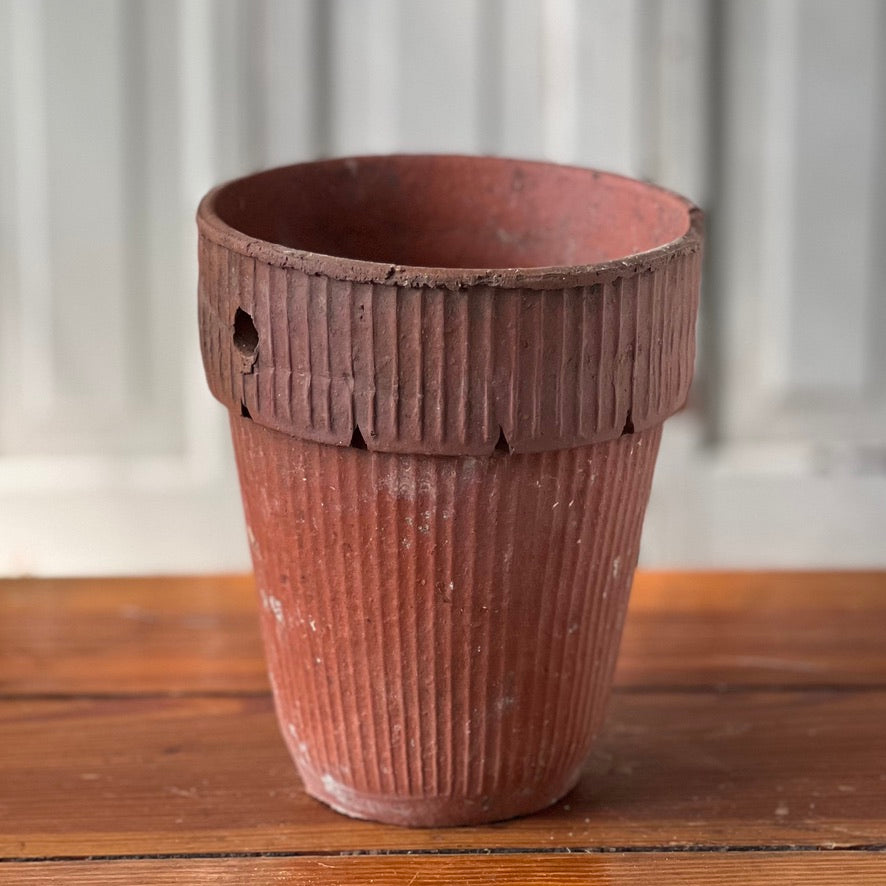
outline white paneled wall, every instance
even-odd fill
[[[211,183],[258,168],[329,154],[424,150],[499,153],[593,165],[650,178],[688,194],[709,210],[711,226],[699,379],[691,408],[668,426],[644,539],[644,561],[651,565],[865,565],[886,562],[886,314],[884,291],[886,228],[886,6],[875,0],[438,0],[0,0],[0,573],[90,573],[245,568],[247,555],[223,412],[206,394],[197,355],[194,209]]]

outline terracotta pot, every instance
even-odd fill
[[[281,729],[309,794],[350,815],[409,825],[471,824],[514,816],[548,806],[574,786],[601,722],[609,691],[663,419],[683,405],[692,375],[701,242],[701,213],[684,199],[650,185],[588,170],[491,158],[396,156],[323,161],[264,172],[215,188],[199,206],[201,344],[210,389],[229,409],[261,606],[269,670]]]

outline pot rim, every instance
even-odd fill
[[[453,289],[477,286],[542,289],[591,285],[649,270],[676,253],[700,249],[703,235],[703,211],[688,199],[666,188],[627,176],[577,165],[488,155],[413,153],[396,153],[336,157],[280,166],[227,181],[211,189],[199,203],[197,221],[201,235],[227,249],[274,266],[345,281],[417,288],[423,287]],[[444,159],[544,167],[590,173],[595,180],[602,178],[626,189],[642,189],[679,206],[686,211],[686,230],[680,237],[650,249],[602,262],[589,264],[486,268],[447,268],[387,263],[302,250],[251,236],[222,220],[217,210],[218,199],[227,188],[296,167],[344,165],[379,160],[423,161]]]

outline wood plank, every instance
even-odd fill
[[[886,685],[886,572],[642,572],[637,574],[615,682],[621,686],[715,686]]]
[[[567,849],[710,847],[868,847],[886,844],[886,691],[835,692],[625,693],[615,697],[611,715],[578,789],[546,812],[490,827],[412,830],[348,820],[305,796],[278,736],[269,698],[167,698],[4,701],[0,707],[0,857],[19,858],[169,853],[345,852],[358,850]]]
[[[62,883],[95,886],[177,886],[184,884],[250,883],[254,886],[314,884],[318,886],[353,883],[381,886],[429,886],[464,881],[476,886],[505,883],[556,886],[591,886],[607,884],[656,884],[660,886],[765,886],[781,884],[864,886],[883,881],[886,876],[886,857],[882,853],[862,852],[702,853],[633,853],[440,856],[383,856],[122,860],[69,862],[16,863],[0,866],[0,884]]]
[[[0,581],[0,695],[267,692],[251,577],[245,576]],[[636,579],[616,681],[619,687],[696,687],[730,685],[886,685],[886,573],[640,573]]]
[[[0,694],[41,694],[247,692],[268,692],[251,576],[171,578],[31,579],[0,581]]]

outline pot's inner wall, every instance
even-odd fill
[[[341,257],[402,265],[445,268],[513,268],[589,264],[614,260],[661,246],[682,236],[689,227],[688,209],[678,198],[645,184],[592,171],[493,158],[400,156],[325,161],[276,169],[233,182],[218,194],[215,211],[226,224],[248,236],[293,248]]]

